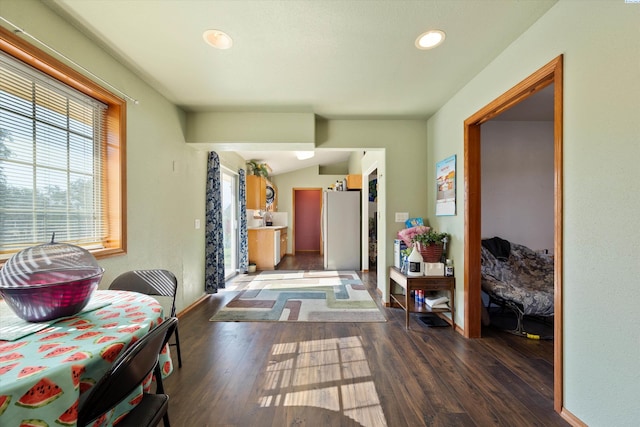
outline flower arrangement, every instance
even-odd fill
[[[411,248],[413,245],[414,239],[416,236],[424,234],[429,232],[430,227],[422,225],[417,225],[419,226],[415,226],[403,229],[398,232],[398,237],[403,240],[407,247]]]
[[[398,238],[402,239],[407,246],[409,254],[414,246],[419,250],[423,258],[424,262],[441,262],[441,260],[444,248],[444,244],[450,236],[446,233],[437,231],[428,226],[420,225],[406,228],[398,232]]]
[[[432,263],[437,262],[441,262],[445,241],[449,238],[447,233],[436,232],[438,231],[431,229],[424,233],[417,234],[412,238],[412,243],[416,245],[422,256],[424,262],[428,262]]]

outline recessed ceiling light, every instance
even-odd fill
[[[310,159],[310,158],[314,157],[314,151],[296,151],[295,153],[296,157],[300,160]]]
[[[445,33],[440,30],[430,30],[420,35],[416,40],[415,44],[418,49],[426,50],[431,49],[439,45],[444,41],[445,37]]]
[[[222,31],[213,29],[211,30],[206,30],[203,34],[203,38],[205,42],[213,47],[220,49],[228,49],[232,47],[233,41],[229,35]]]

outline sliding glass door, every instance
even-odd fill
[[[225,278],[228,278],[236,274],[238,269],[238,178],[236,174],[223,168],[221,170],[221,180],[222,184],[221,188],[222,198],[222,214],[224,241]]]

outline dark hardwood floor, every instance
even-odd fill
[[[492,329],[483,330],[483,339],[467,340],[449,327],[430,328],[414,317],[410,331],[404,329],[404,313],[399,309],[382,307],[376,291],[375,273],[361,272],[361,277],[387,317],[387,323],[361,323],[209,322],[209,318],[231,297],[223,292],[207,297],[203,302],[180,317],[180,334],[183,362],[165,381],[165,388],[170,397],[169,415],[173,426],[366,426],[568,426],[553,410],[553,342],[530,340]],[[322,269],[322,261],[315,253],[286,256],[279,269]]]

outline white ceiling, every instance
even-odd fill
[[[267,163],[271,170],[269,174],[273,176],[317,165],[327,166],[348,161],[352,151],[316,150],[313,158],[301,160],[298,159],[293,151],[235,151],[246,160],[256,160],[260,163]]]
[[[308,112],[326,118],[428,118],[551,7],[557,0],[207,0],[52,0],[45,3],[79,28],[138,74],[173,103],[188,111]],[[441,29],[447,34],[444,44],[434,50],[419,50],[413,45],[417,36],[428,29]],[[217,50],[204,43],[202,33],[208,29],[224,30],[234,39],[230,50]],[[73,59],[73,46],[53,46]]]

